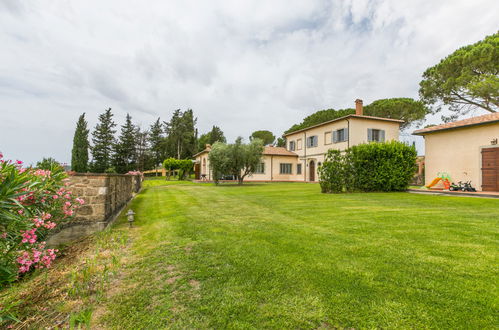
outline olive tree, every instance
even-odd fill
[[[261,161],[263,150],[263,142],[259,139],[254,139],[248,144],[243,144],[241,136],[232,144],[228,144],[217,142],[213,145],[209,155],[210,165],[214,179],[216,184],[223,175],[232,175],[237,178],[238,184],[242,184],[246,176],[253,173],[258,165]]]

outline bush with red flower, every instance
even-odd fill
[[[28,168],[23,167],[21,161],[4,160],[0,152],[0,286],[16,280],[21,275],[34,269],[49,268],[58,251],[46,247],[45,238],[60,224],[71,219],[77,207],[85,202],[81,199],[77,198],[66,188],[68,184],[67,174],[58,166],[48,170]]]

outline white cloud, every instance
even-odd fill
[[[278,134],[317,109],[353,107],[353,99],[363,98],[366,105],[376,99],[392,97],[416,97],[422,72],[459,47],[479,40],[497,30],[499,3],[491,0],[425,1],[369,0],[329,1],[153,1],[99,1],[93,0],[74,2],[0,0],[0,148],[7,156],[33,162],[46,156],[69,162],[74,125],[80,113],[86,112],[93,128],[98,114],[108,107],[112,107],[120,124],[128,111],[145,128],[158,116],[166,120],[176,108],[194,108],[200,132],[206,131],[214,124],[221,126],[231,140],[240,134],[246,137],[255,129],[269,129]]]

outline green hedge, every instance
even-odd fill
[[[325,161],[319,169],[320,182],[322,192],[331,193],[329,192],[362,191],[403,191],[407,189],[414,174],[415,164],[417,154],[415,148],[398,141],[392,141],[384,143],[373,143],[357,145],[352,147],[344,152],[336,150],[331,150],[327,153]]]

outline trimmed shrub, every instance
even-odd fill
[[[407,189],[410,181],[414,174],[414,166],[417,154],[415,148],[398,141],[391,141],[383,143],[373,143],[357,145],[348,149],[342,154],[338,151],[332,151],[328,152],[326,159],[320,169],[320,176],[322,192],[364,191],[403,191]]]
[[[346,175],[345,170],[345,158],[339,150],[332,149],[327,152],[325,160],[318,170],[321,189],[322,193],[340,193],[344,191],[345,185],[345,179]]]
[[[163,162],[163,166],[167,171],[167,180],[170,180],[171,172],[172,171],[179,170],[179,180],[183,180],[189,175],[192,170],[194,165],[192,161],[193,160],[187,159],[181,160],[183,159],[168,158]]]

